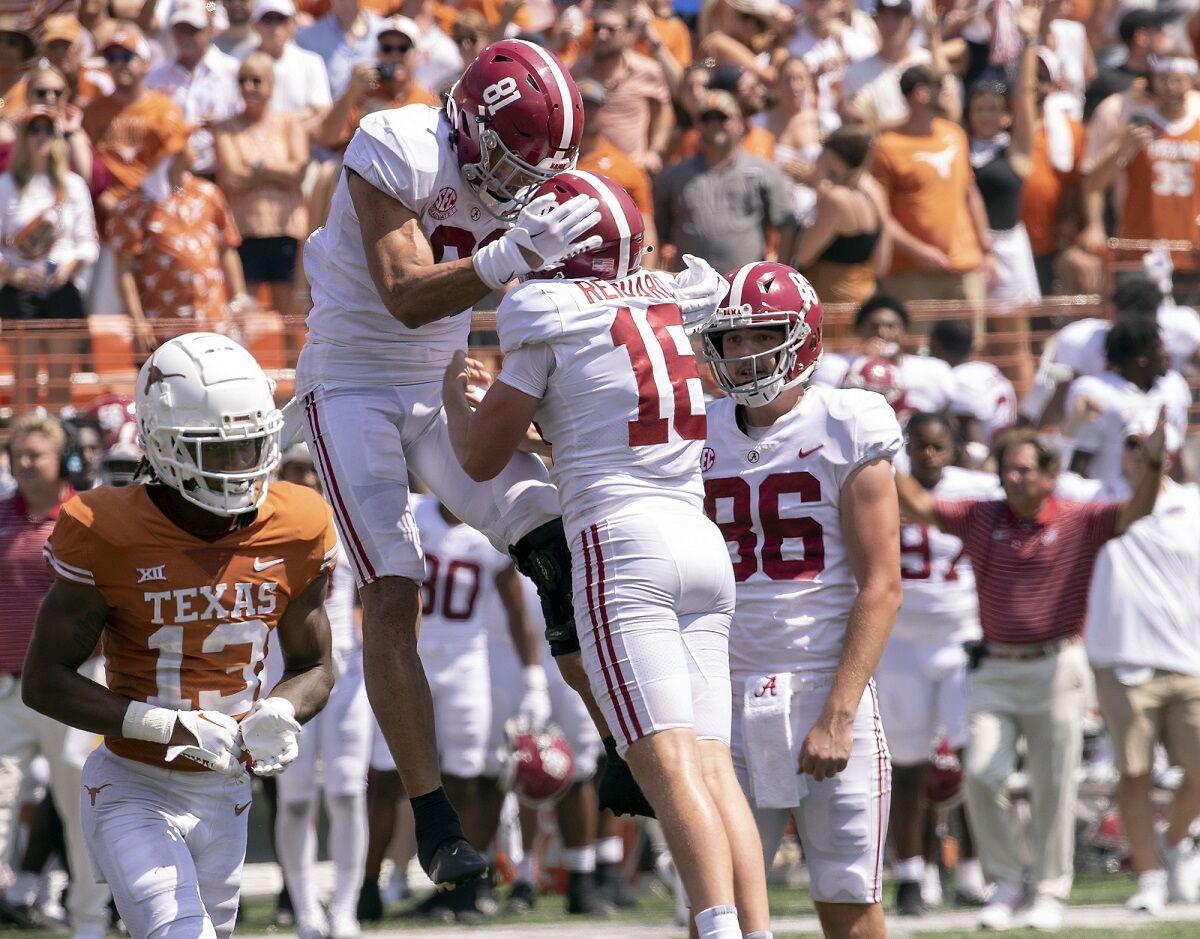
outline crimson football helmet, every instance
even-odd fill
[[[819,361],[822,351],[822,305],[815,291],[805,278],[787,264],[763,261],[744,265],[725,275],[731,286],[724,300],[703,327],[703,356],[712,364],[718,385],[740,404],[759,408],[775,399],[785,389],[809,380]],[[737,329],[779,328],[782,332],[779,344],[767,350],[749,355],[725,355],[724,334]],[[751,367],[748,376],[742,369],[747,365]]]
[[[125,395],[113,393],[106,393],[96,397],[83,407],[82,414],[96,422],[100,427],[103,439],[103,446],[107,449],[124,439],[136,439],[137,418],[133,399]],[[130,438],[127,427],[133,427],[133,437]]]
[[[644,250],[644,220],[638,207],[624,189],[603,175],[579,170],[567,170],[541,184],[533,195],[534,199],[550,193],[559,205],[579,195],[594,197],[599,204],[600,221],[581,236],[581,240],[598,235],[602,240],[598,247],[572,255],[556,266],[533,272],[532,277],[595,278],[612,281],[621,279],[639,271]]]
[[[536,733],[513,719],[506,726],[510,750],[502,776],[502,784],[505,789],[513,792],[524,805],[537,806],[557,799],[571,783],[574,770],[574,761],[571,747],[559,728],[549,724],[542,732]]]
[[[900,419],[906,420],[916,411],[908,402],[898,367],[891,360],[884,358],[864,358],[854,362],[843,378],[842,387],[872,391],[882,395]]]
[[[929,803],[936,806],[951,806],[957,803],[962,790],[963,769],[961,761],[946,737],[942,736],[930,761],[930,766],[925,776],[925,796]]]
[[[488,45],[468,67],[451,91],[445,107],[453,130],[453,140],[462,176],[489,210],[501,218],[513,215],[531,199],[534,188],[555,174],[575,165],[583,128],[583,105],[578,89],[568,70],[553,53],[525,40],[507,39]]]

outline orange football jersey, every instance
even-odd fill
[[[252,523],[214,540],[201,539],[176,526],[153,502],[145,485],[117,489],[104,487],[79,494],[64,505],[44,552],[52,572],[61,579],[96,586],[111,607],[103,634],[108,686],[115,692],[152,705],[181,710],[212,709],[239,718],[249,711],[260,690],[260,676],[271,636],[291,600],[336,562],[337,540],[330,509],[315,490],[276,481]],[[105,744],[118,756],[165,766],[165,747],[153,743],[109,737]],[[170,768],[203,770],[200,766],[176,760]]]
[[[1166,124],[1155,112],[1148,112],[1154,132],[1153,138],[1131,159],[1126,168],[1126,194],[1118,234],[1121,238],[1154,240],[1158,239],[1179,240],[1200,246],[1197,220],[1200,214],[1200,116],[1189,108],[1189,113],[1175,124]],[[1178,269],[1195,270],[1195,256],[1174,252],[1173,261]]]

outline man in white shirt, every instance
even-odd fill
[[[344,93],[350,82],[355,66],[362,62],[374,61],[376,50],[376,39],[383,22],[382,17],[361,8],[360,0],[332,0],[330,12],[299,32],[297,42],[299,46],[319,55],[324,62],[333,96],[339,96]]]
[[[205,5],[197,0],[179,0],[167,20],[176,57],[156,67],[147,76],[146,87],[169,95],[180,107],[187,122],[201,126],[190,138],[194,156],[191,170],[201,176],[215,173],[212,135],[207,127],[232,117],[242,109],[236,78],[238,62],[212,45],[214,31]]]
[[[1189,831],[1200,810],[1200,492],[1194,485],[1182,486],[1165,477],[1153,513],[1132,525],[1124,537],[1109,542],[1098,556],[1089,596],[1085,645],[1096,676],[1097,697],[1112,741],[1113,757],[1120,776],[1117,791],[1118,806],[1129,839],[1132,868],[1139,874],[1138,889],[1126,906],[1155,914],[1169,901],[1196,902],[1200,872]],[[1159,741],[1165,745],[1171,764],[1185,769],[1160,841],[1155,834],[1155,816],[1151,801],[1154,749]],[[1139,419],[1128,427],[1123,443],[1122,466],[1128,486],[1136,486],[1146,470],[1147,458],[1141,447],[1149,419]],[[1173,427],[1167,426],[1167,454],[1178,452],[1182,437]]]
[[[322,115],[332,104],[329,80],[323,59],[317,54],[301,48],[293,40],[296,28],[294,0],[259,0],[255,3],[252,18],[259,40],[259,49],[275,59],[275,83],[270,104],[271,110],[279,114],[294,115],[300,120],[309,121]]]
[[[913,65],[928,65],[933,62],[929,51],[923,48],[913,48],[910,41],[917,24],[911,0],[877,0],[874,17],[880,38],[879,52],[848,64],[841,84],[842,98],[841,113],[844,121],[866,121],[884,130],[901,124],[909,112],[899,86],[899,77],[904,70]]]

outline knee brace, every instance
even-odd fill
[[[580,647],[575,626],[572,597],[571,556],[561,519],[555,519],[534,529],[508,548],[519,572],[532,580],[537,589],[546,626],[545,634],[552,655],[557,656],[579,651]]]

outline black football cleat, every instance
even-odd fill
[[[914,881],[898,881],[896,892],[896,912],[899,916],[912,917],[918,917],[923,915],[928,911],[922,897],[921,883]]]
[[[538,898],[538,893],[534,885],[526,881],[518,881],[513,884],[506,900],[505,907],[507,913],[514,914],[526,914],[535,908]]]
[[[357,903],[357,919],[361,922],[378,922],[382,920],[384,911],[378,877],[374,875],[365,875]]]
[[[471,845],[465,838],[447,839],[434,853],[427,874],[435,885],[450,885],[459,884],[485,875],[488,869],[487,862]]]

